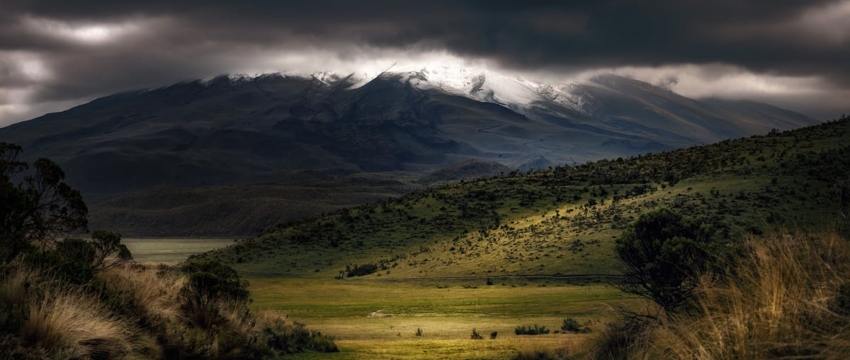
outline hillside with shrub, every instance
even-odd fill
[[[396,198],[334,212],[321,217],[278,225],[277,229],[240,241],[232,246],[200,255],[193,260],[217,260],[234,266],[240,273],[252,276],[352,277],[357,276],[395,278],[446,277],[563,276],[608,277],[620,274],[620,264],[615,255],[615,240],[644,213],[663,207],[712,227],[711,236],[741,242],[747,234],[761,234],[783,228],[822,230],[841,212],[840,184],[846,183],[850,168],[850,119],[843,117],[835,121],[787,132],[773,131],[769,134],[647,155],[596,161],[573,167],[562,166],[540,171],[517,172],[447,185]],[[366,267],[375,270],[365,273],[349,270]]]

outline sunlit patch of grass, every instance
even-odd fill
[[[598,330],[617,315],[614,308],[619,305],[627,305],[641,301],[605,284],[574,285],[552,282],[519,280],[514,284],[485,285],[483,281],[442,279],[420,280],[343,280],[275,278],[250,279],[254,309],[268,309],[284,312],[290,320],[308,323],[313,328],[335,336],[341,353],[320,356],[329,359],[418,359],[453,358],[510,359],[523,348],[574,349],[592,334],[555,334],[532,336],[516,336],[513,331],[517,325],[536,323],[557,330],[565,317],[572,317]],[[470,335],[474,327],[483,335],[484,340],[471,340]],[[490,339],[491,332],[497,332],[496,339]],[[298,358],[310,358],[310,354],[301,354]],[[423,335],[416,336],[419,328]]]

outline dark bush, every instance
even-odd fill
[[[237,272],[228,266],[216,261],[196,263],[189,263],[185,265],[181,269],[187,277],[187,282],[181,290],[181,295],[183,302],[182,309],[187,317],[195,324],[200,327],[207,328],[219,323],[223,320],[219,312],[222,303],[229,303],[233,306],[246,306],[248,299],[247,282],[241,280]]]
[[[696,285],[697,274],[721,268],[726,250],[719,242],[715,242],[712,238],[714,231],[711,226],[673,212],[667,209],[658,209],[640,216],[632,228],[625,231],[616,241],[615,252],[625,266],[623,280],[619,287],[626,292],[636,294],[654,301],[671,313],[689,300]]]
[[[565,332],[572,332],[577,333],[581,331],[582,329],[580,325],[577,321],[572,318],[567,318],[565,319],[564,319],[560,329]]]
[[[352,268],[351,266],[346,266],[346,277],[363,276],[371,274],[378,270],[378,265],[369,263],[371,264],[356,265]]]
[[[99,230],[93,232],[91,241],[78,238],[68,238],[55,242],[52,246],[40,251],[31,252],[24,258],[24,262],[36,269],[40,269],[59,280],[78,285],[90,283],[96,273],[115,263],[106,260],[112,258],[118,261],[131,260],[132,256],[126,246],[120,243],[121,234]]]
[[[534,335],[549,334],[550,330],[543,326],[539,326],[536,324],[532,326],[517,326],[515,329],[515,335]]]
[[[303,324],[295,322],[293,326],[285,326],[282,321],[280,325],[274,326],[268,326],[263,329],[263,333],[266,339],[267,346],[275,353],[279,355],[288,354],[292,354],[309,350],[328,353],[331,352],[338,352],[338,349],[334,342],[332,337],[324,335],[319,332],[307,330]]]
[[[56,243],[56,250],[52,253],[41,253],[42,261],[51,261],[55,264],[51,267],[47,264],[43,268],[49,268],[54,270],[54,274],[59,278],[66,281],[77,284],[81,284],[88,283],[94,276],[94,264],[96,256],[96,251],[93,245],[89,242],[85,240],[76,238],[68,238]]]

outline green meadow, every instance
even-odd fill
[[[544,347],[576,351],[590,334],[559,333],[564,318],[572,318],[595,331],[601,330],[606,322],[617,316],[616,306],[640,306],[643,301],[627,295],[604,283],[572,284],[553,279],[530,280],[521,278],[494,279],[493,285],[486,285],[485,279],[336,280],[308,278],[275,278],[249,278],[254,310],[272,310],[286,314],[290,320],[307,324],[309,328],[333,335],[341,352],[328,354],[304,353],[294,358],[349,359],[510,359],[517,351]],[[545,335],[515,335],[514,330],[517,326],[536,325],[547,327],[551,332]],[[484,337],[480,340],[470,339],[473,328]],[[497,333],[495,339],[490,339],[493,332]]]

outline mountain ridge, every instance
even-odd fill
[[[468,75],[467,88],[492,93],[482,98],[441,89],[428,81],[442,81],[431,72],[384,72],[361,85],[353,75],[296,76],[277,73],[255,77],[222,76],[107,96],[60,113],[54,113],[0,129],[0,140],[24,146],[24,158],[48,157],[56,161],[65,169],[69,183],[80,190],[96,211],[92,225],[120,229],[142,229],[122,222],[113,210],[98,207],[100,203],[126,196],[145,196],[146,191],[164,185],[183,188],[243,186],[305,170],[345,177],[399,178],[410,190],[422,185],[418,178],[469,160],[500,164],[508,168],[525,170],[668,150],[731,138],[765,133],[774,128],[784,130],[818,122],[802,115],[765,104],[691,100],[643,82],[612,75],[598,77],[585,84],[542,84],[507,77]],[[542,97],[521,103],[500,103],[498,90],[512,90],[511,96],[526,101],[531,90]],[[581,103],[581,111],[548,98],[564,97]],[[373,194],[398,194],[398,187],[380,187]],[[257,227],[235,229],[233,235],[257,231]],[[124,208],[119,211],[145,217],[138,209]],[[295,192],[310,184],[289,184]],[[204,231],[182,235],[223,235]]]

